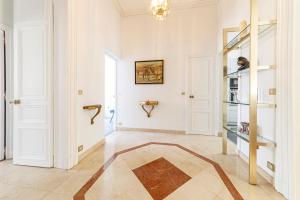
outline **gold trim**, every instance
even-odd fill
[[[258,148],[257,139],[257,101],[258,93],[257,95],[258,81],[257,73],[258,69],[258,29],[259,21],[258,23],[259,9],[258,0],[251,0],[250,6],[251,10],[251,14],[250,41],[250,70],[249,68],[250,74],[250,94],[249,123],[250,121],[249,130],[249,140],[250,138],[249,145],[249,183],[253,185],[257,185],[257,146]]]
[[[258,147],[264,147],[274,149],[277,147],[277,144],[272,142],[265,142],[267,143],[263,142],[258,142]]]
[[[276,69],[276,65],[260,65],[259,67],[258,65],[258,70],[265,70],[272,69]]]
[[[263,103],[258,103],[257,106],[259,108],[277,108],[277,104]]]
[[[223,129],[222,136],[222,152],[225,156],[227,154],[228,148],[227,137],[228,131],[225,129]],[[223,47],[225,47],[227,45],[228,41],[228,33],[233,32],[237,32],[235,31],[239,30],[239,26],[238,28],[232,28],[224,29],[223,32]],[[228,72],[228,55],[224,53],[223,56],[223,77],[227,76]],[[227,98],[227,93],[228,87],[227,82],[227,78],[223,78],[223,100],[226,100]],[[223,104],[222,103],[223,117],[223,124],[227,122],[227,114],[228,110],[227,109],[227,105]]]
[[[259,26],[270,25],[277,24],[277,20],[275,19],[272,20],[260,21],[258,23]]]

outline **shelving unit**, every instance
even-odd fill
[[[259,22],[258,5],[258,0],[250,0],[251,11],[250,14],[250,24],[241,29],[240,27],[227,28],[223,30],[223,62],[224,66],[223,71],[223,154],[227,154],[227,148],[228,132],[243,140],[244,141],[249,143],[249,183],[255,185],[257,184],[257,149],[261,147],[275,149],[276,145],[275,141],[269,140],[258,134],[257,115],[257,109],[262,109],[267,108],[276,109],[276,103],[268,103],[258,102],[258,73],[267,70],[276,70],[276,65],[273,64],[258,66],[258,49],[259,37],[276,25],[276,20],[264,21]],[[249,102],[229,101],[228,98],[229,94],[228,81],[229,78],[239,78],[245,75],[249,75]],[[247,69],[228,73],[228,53],[232,51],[240,48],[246,44],[249,44],[250,54],[250,67]],[[244,133],[239,133],[238,123],[234,124],[228,120],[228,105],[249,106],[249,135]],[[233,33],[238,33],[232,40],[228,41],[229,35]]]

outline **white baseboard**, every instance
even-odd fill
[[[151,129],[135,128],[121,127],[117,127],[117,131],[128,131],[143,132],[159,133],[163,133],[178,134],[186,134],[186,132],[185,131],[173,130],[156,129]]]
[[[98,148],[102,146],[105,142],[105,138],[104,137],[101,141],[96,144],[86,151],[79,155],[78,161],[80,162],[81,161],[90,154]]]

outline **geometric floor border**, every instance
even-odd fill
[[[104,164],[88,181],[74,196],[73,199],[76,200],[85,200],[85,195],[88,191],[101,176],[105,171],[113,162],[119,155],[127,153],[131,151],[145,147],[151,145],[156,145],[173,146],[177,147],[182,150],[187,152],[202,160],[207,162],[212,165],[218,174],[233,198],[235,199],[233,200],[243,200],[243,198],[226,174],[219,164],[195,152],[178,144],[168,143],[153,142],[149,142],[144,144],[127,149],[114,153],[113,156],[108,159]]]

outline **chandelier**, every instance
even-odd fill
[[[152,13],[153,15],[156,19],[161,21],[165,19],[169,12],[169,9],[168,0],[152,0],[152,6],[151,4],[152,9]]]

